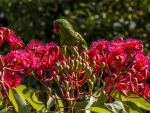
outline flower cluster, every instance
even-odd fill
[[[118,90],[127,96],[126,91],[128,91],[138,95],[150,101],[150,87],[146,80],[150,73],[150,58],[146,56],[142,50],[143,46],[140,40],[132,39],[128,39],[124,40],[120,37],[116,40],[109,41],[105,40],[100,40],[93,42],[89,50],[79,53],[77,47],[71,47],[71,53],[67,51],[66,46],[59,47],[56,43],[52,42],[45,44],[41,41],[36,40],[32,40],[25,46],[21,39],[15,35],[12,31],[6,28],[2,27],[0,30],[0,47],[7,40],[10,44],[10,50],[7,55],[0,55],[0,80],[4,82],[4,87],[16,87],[20,85],[24,77],[25,77],[31,74],[33,76],[43,84],[47,89],[51,89],[51,84],[55,81],[58,85],[63,98],[70,100],[74,100],[72,104],[75,104],[75,101],[79,99],[80,96],[85,95],[92,95],[92,91],[94,90],[94,84],[98,83],[97,84],[97,88],[104,86],[106,94],[110,95],[113,92]],[[81,87],[86,84],[89,88],[88,92],[81,91]],[[46,72],[50,72],[50,76],[46,76]],[[75,95],[75,91],[78,93]]]
[[[149,99],[150,98],[150,94],[148,90],[150,87],[146,81],[147,78],[150,74],[150,58],[146,56],[142,50],[142,44],[140,40],[132,39],[123,40],[121,37],[116,40],[113,40],[109,42],[105,40],[100,40],[92,43],[92,44],[89,51],[87,52],[89,56],[90,61],[94,61],[96,62],[95,71],[99,72],[100,68],[100,63],[102,62],[106,63],[104,69],[99,73],[104,73],[103,75],[99,74],[99,75],[103,81],[107,82],[107,86],[105,90],[108,94],[112,92],[113,91],[120,90],[123,94],[127,96],[125,92],[125,91],[129,91],[134,93],[147,99]]]
[[[11,49],[7,55],[1,55],[0,58],[0,64],[1,80],[3,80],[4,81],[6,86],[9,87],[16,87],[22,83],[23,78],[31,73],[36,70],[38,70],[37,72],[41,77],[43,73],[42,73],[44,70],[49,71],[53,69],[53,66],[56,59],[59,59],[59,48],[56,43],[52,42],[45,45],[43,44],[45,43],[35,40],[31,40],[29,44],[26,46],[24,46],[24,44],[19,37],[16,36],[12,31],[7,28],[2,27],[1,29],[0,27],[0,36],[1,40],[0,43],[0,47],[6,41],[8,41]]]

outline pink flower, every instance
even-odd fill
[[[0,45],[1,47],[3,43],[12,36],[14,36],[14,35],[13,31],[8,29],[9,28],[1,27],[0,28]]]
[[[126,51],[131,51],[136,50],[137,51],[141,51],[143,48],[142,42],[140,40],[132,39],[128,39],[125,41],[125,45]]]
[[[20,38],[15,36],[11,36],[10,38],[9,36],[8,42],[10,43],[11,49],[11,50],[15,50],[19,49],[24,46],[24,42],[23,41],[22,42]]]
[[[6,82],[8,86],[9,84],[9,87],[16,87],[20,85],[23,79],[22,77],[17,74],[17,73],[12,71],[4,70],[3,73],[4,73],[3,78],[5,82],[5,84]]]
[[[40,51],[42,47],[43,50],[44,46],[44,43],[41,41],[35,40],[31,40],[28,44],[26,48],[27,51],[31,51],[39,55],[40,55],[41,51]],[[38,50],[38,51],[37,52],[37,50]]]
[[[117,54],[117,55],[122,53],[124,51],[125,47],[124,45],[125,45],[124,41],[122,39],[121,41],[119,37],[117,40],[112,40],[108,46],[108,50],[110,53]]]
[[[107,47],[109,43],[108,41],[104,40],[99,40],[94,42],[93,42],[90,48],[96,50],[94,51],[98,50],[100,54],[101,53],[106,49],[107,49]]]
[[[137,70],[141,70],[146,68],[149,64],[150,62],[149,63],[149,58],[146,56],[145,56],[143,52],[138,52],[136,53],[135,53],[134,57],[135,59],[134,64],[133,64],[135,69]]]

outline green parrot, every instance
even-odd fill
[[[78,47],[78,52],[80,53],[88,49],[87,45],[83,37],[77,32],[75,32],[72,26],[67,20],[63,19],[58,19],[54,21],[54,29],[55,31],[59,31],[61,36],[60,41],[60,45],[62,46],[64,45],[68,47],[69,50],[72,46],[74,46]]]

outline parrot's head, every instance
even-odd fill
[[[67,20],[63,19],[58,19],[54,21],[54,29],[55,31],[59,31],[63,29],[67,29],[71,27],[71,25]]]

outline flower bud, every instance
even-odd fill
[[[63,46],[60,51],[61,55],[66,55],[66,46]]]
[[[82,63],[80,61],[78,68],[80,70],[82,70]]]
[[[68,81],[65,80],[63,85],[65,90],[68,90],[69,86],[69,85]]]
[[[68,75],[70,73],[70,69],[68,65],[67,65],[66,68],[64,68],[65,75],[66,73]]]
[[[74,52],[74,56],[76,60],[77,58],[78,60],[79,54],[78,52]]]
[[[76,46],[72,46],[71,49],[72,54],[73,53],[78,52],[78,48]]]
[[[85,71],[86,76],[90,76],[92,74],[92,70],[90,68],[86,68]]]
[[[73,68],[74,66],[74,60],[71,60],[70,63],[70,67]]]
[[[71,56],[67,55],[64,57],[66,58],[69,63],[70,61],[70,57]]]
[[[94,75],[91,76],[91,81],[94,82],[96,81],[96,76]]]
[[[65,61],[62,62],[62,67],[65,68],[66,68],[66,64],[67,65]]]
[[[82,69],[85,69],[86,68],[86,64],[84,63],[82,63]]]
[[[105,62],[101,62],[100,67],[100,69],[103,69],[105,66]]]
[[[58,75],[56,75],[55,74],[54,79],[58,84],[60,80],[60,79]]]
[[[94,84],[90,79],[87,81],[87,83],[89,88],[89,92],[92,93],[93,88]]]
[[[74,61],[74,65],[77,69],[78,68],[79,62],[77,59]]]
[[[86,60],[86,56],[87,56],[86,52],[84,52],[81,54],[82,58],[82,59]]]
[[[86,60],[90,59],[89,58],[88,54],[86,54]]]
[[[59,73],[59,64],[57,62],[54,67],[57,73]]]
[[[94,60],[91,64],[91,67],[94,68],[96,64],[96,62]]]
[[[82,57],[80,55],[78,58],[79,62],[83,61],[82,60]]]

